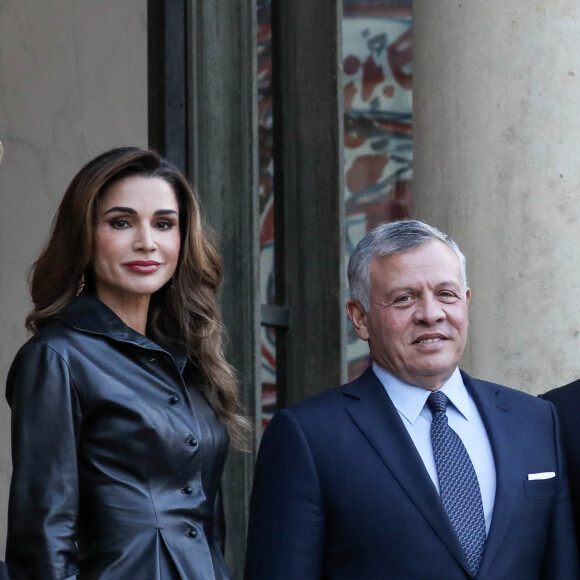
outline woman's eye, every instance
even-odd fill
[[[156,227],[161,230],[169,230],[173,228],[175,224],[173,222],[167,221],[161,221],[156,224]]]
[[[129,222],[125,219],[116,219],[111,222],[111,226],[116,229],[124,229],[128,227],[129,227]]]

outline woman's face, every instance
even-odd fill
[[[132,176],[115,183],[106,190],[97,204],[94,237],[94,253],[92,260],[97,295],[99,299],[110,307],[122,307],[136,301],[149,300],[150,296],[170,280],[177,266],[180,248],[179,209],[176,197],[170,185],[164,179]]]

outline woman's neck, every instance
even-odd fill
[[[150,301],[150,295],[145,295],[136,296],[134,295],[124,297],[117,295],[108,295],[102,296],[97,293],[97,298],[108,307],[130,328],[145,336],[146,334],[147,320]]]

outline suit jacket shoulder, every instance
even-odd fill
[[[363,374],[353,381],[339,386],[332,387],[282,411],[284,413],[290,413],[304,429],[313,428],[318,430],[321,422],[326,423],[331,420],[334,424],[337,418],[345,414],[345,402],[352,400],[357,400],[365,396],[371,396],[374,400],[378,400],[395,409],[383,386],[370,367]]]
[[[551,415],[551,405],[542,399],[520,390],[484,380],[472,378],[463,369],[461,373],[465,386],[478,404],[478,409],[481,411],[484,404],[492,402],[501,408],[503,406],[516,414],[541,413],[547,413]]]
[[[558,408],[562,405],[562,408],[571,406],[575,404],[580,404],[580,379],[579,379],[560,387],[551,390],[542,395],[540,397],[554,403]],[[572,411],[576,412],[578,411],[574,410]]]

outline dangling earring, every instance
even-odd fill
[[[85,277],[84,273],[82,274],[77,286],[76,296],[78,297],[82,292],[84,288],[85,284]]]

